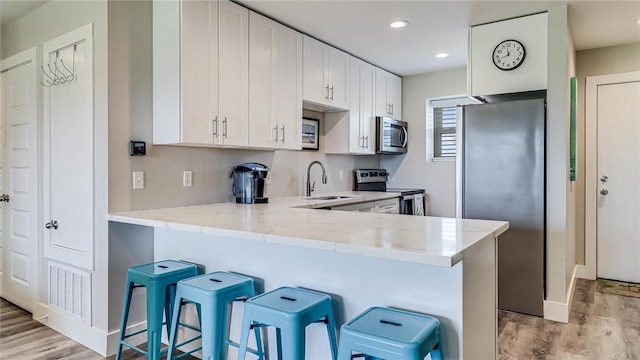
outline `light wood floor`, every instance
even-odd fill
[[[578,280],[568,325],[531,316],[503,311],[498,312],[499,341],[499,359],[534,359],[555,360],[578,359],[602,360],[609,359],[633,359],[640,360],[640,298],[636,298],[597,293],[595,289],[595,281]],[[80,360],[101,360],[105,358],[31,319],[31,315],[25,311],[0,298],[0,359],[39,360],[75,359]],[[123,358],[127,360],[144,359],[138,354],[128,350]]]
[[[599,293],[595,289],[597,282],[579,279],[576,286],[568,324],[559,323],[536,317],[502,311],[498,312],[499,341],[499,359],[543,359],[547,360],[584,359],[602,360],[609,359],[640,359],[640,298],[629,297]]]

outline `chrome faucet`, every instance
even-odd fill
[[[306,197],[310,197],[311,196],[311,192],[314,191],[315,185],[315,181],[314,181],[312,186],[310,179],[310,173],[311,167],[315,164],[319,164],[322,169],[322,179],[321,179],[323,184],[326,184],[328,179],[327,178],[325,168],[321,162],[319,161],[312,161],[308,166],[307,170],[306,191]]]

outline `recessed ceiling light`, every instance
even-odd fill
[[[389,24],[390,27],[393,28],[400,28],[404,27],[408,25],[408,21],[404,20],[400,20],[398,21],[394,21]]]
[[[634,21],[636,22],[634,23],[640,24],[640,19],[638,19]]]
[[[440,58],[445,58],[449,56],[451,54],[445,53],[439,53],[435,55],[435,57]]]

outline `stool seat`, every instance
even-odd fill
[[[176,300],[174,304],[172,324],[169,339],[168,359],[174,359],[173,354],[175,349],[200,338],[202,339],[202,346],[179,355],[176,359],[184,357],[198,350],[202,349],[202,358],[207,360],[214,359],[226,359],[226,353],[227,345],[238,346],[228,339],[227,320],[230,316],[227,306],[230,302],[255,296],[254,282],[252,278],[242,275],[219,271],[194,277],[179,281],[177,285]],[[200,329],[195,328],[179,323],[179,319],[183,300],[197,305]],[[176,334],[179,326],[184,326],[200,332],[200,336],[185,341],[180,344],[176,344]],[[250,351],[257,355],[259,359],[263,359],[259,329],[255,329],[256,339],[259,351]]]
[[[421,360],[430,352],[432,360],[441,359],[439,320],[430,316],[394,309],[379,307],[371,307],[341,327],[341,337],[338,360],[351,359],[353,351],[369,357],[392,359]]]
[[[305,353],[305,327],[319,321],[325,323],[327,330],[332,359],[336,360],[337,352],[337,345],[331,297],[325,294],[300,288],[288,287],[282,287],[249,299],[245,304],[244,314],[239,353],[239,359],[243,360],[245,356],[246,346],[249,332],[251,328],[263,326],[271,326],[276,327],[278,359],[304,359]]]
[[[129,347],[153,360],[159,359],[162,353],[161,348],[161,339],[163,320],[163,309],[166,320],[167,334],[171,327],[171,314],[177,281],[197,275],[197,266],[193,264],[171,260],[157,262],[130,267],[127,272],[127,283],[125,291],[120,330],[120,337],[115,359],[120,360],[123,346]],[[147,329],[130,334],[125,334],[129,313],[133,292],[136,287],[146,287]],[[147,331],[147,352],[125,341],[128,337]]]

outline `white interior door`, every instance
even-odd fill
[[[88,270],[93,270],[94,192],[94,168],[93,75],[93,34],[91,23],[47,42],[43,45],[43,62],[46,68],[62,68],[63,63],[73,74],[67,81],[44,89],[43,154],[43,215],[49,229],[44,231],[44,254],[48,258]]]
[[[639,283],[640,279],[640,101],[640,81],[602,85],[597,88],[597,184],[598,197],[597,204],[597,277]]]
[[[4,71],[0,76],[0,296],[32,312],[35,310],[37,287],[38,255],[37,207],[38,191],[37,183],[38,179],[36,87],[35,49],[31,49],[0,62],[0,71]]]

